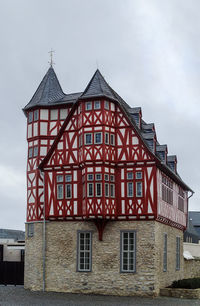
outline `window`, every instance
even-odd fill
[[[88,181],[93,181],[93,176],[94,178],[93,174],[88,174],[87,177]]]
[[[142,197],[142,182],[136,182],[136,197]]]
[[[102,174],[96,174],[96,180],[99,180],[97,181],[102,180]]]
[[[113,182],[115,181],[115,176],[114,175],[110,175],[110,181]]]
[[[63,184],[57,184],[57,199],[63,199]]]
[[[162,200],[168,203],[169,204],[173,205],[173,190],[168,187],[164,184],[162,184]]]
[[[79,271],[83,271],[87,272],[91,271],[91,262],[92,258],[91,254],[92,250],[92,237],[91,232],[78,232],[78,247],[77,266],[77,270]]]
[[[185,195],[183,189],[179,187],[178,198],[178,209],[182,211],[183,213],[184,211],[184,199]]]
[[[28,117],[28,123],[31,123],[33,120],[33,113],[31,112],[29,112]]]
[[[101,197],[102,195],[102,183],[96,183],[96,197]]]
[[[106,132],[105,135],[105,144],[109,144],[109,133]]]
[[[88,189],[87,192],[88,197],[93,197],[94,193],[93,183],[88,183],[87,186]]]
[[[85,145],[89,145],[92,144],[92,134],[91,133],[87,133],[86,135],[85,133]]]
[[[108,181],[109,179],[109,175],[107,174],[105,174],[105,181]]]
[[[108,197],[109,197],[109,184],[107,183],[105,183],[105,196]]]
[[[135,272],[136,270],[136,232],[134,231],[123,232],[122,230],[121,235],[121,262],[120,264],[121,268],[121,272]]]
[[[115,141],[114,134],[111,134],[110,137],[110,143],[111,145],[115,145]]]
[[[33,155],[34,157],[38,156],[38,146],[35,146],[34,149]]]
[[[94,143],[97,144],[101,144],[102,142],[102,134],[100,131],[99,133],[95,133],[94,136]]]
[[[58,182],[63,182],[63,175],[57,175],[56,180]]]
[[[176,237],[176,270],[180,270],[180,237]]]
[[[34,235],[34,223],[28,223],[28,237],[33,237]]]
[[[127,185],[127,196],[129,197],[133,197],[133,183],[132,182],[128,182]]]
[[[104,104],[105,109],[109,109],[109,102],[107,101],[105,101]]]
[[[37,121],[39,118],[39,112],[40,111],[36,110],[34,112],[34,121]]]
[[[60,109],[60,120],[65,120],[67,116],[68,110],[69,109],[64,108],[66,109]]]
[[[94,109],[100,109],[100,105],[101,107],[100,102],[101,101],[95,101],[94,104]]]
[[[72,185],[70,184],[66,184],[65,187],[65,198],[68,199],[72,197]]]
[[[163,253],[163,271],[166,272],[167,270],[167,235],[165,232],[164,236],[164,240]]]
[[[132,180],[133,178],[133,173],[132,172],[128,172],[127,175],[127,180]]]
[[[114,184],[110,184],[110,196],[114,198],[115,196],[115,185]]]
[[[66,183],[67,182],[71,182],[72,180],[72,175],[66,175],[65,178]]]
[[[92,110],[92,102],[86,102],[86,111]]]
[[[136,172],[136,179],[142,179],[142,172]]]
[[[31,158],[33,157],[33,148],[31,148],[33,147],[29,148],[28,157]]]

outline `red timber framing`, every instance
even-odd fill
[[[176,175],[166,168],[150,149],[141,136],[139,130],[142,120],[140,110],[138,127],[131,119],[125,107],[118,102],[104,97],[85,100],[80,98],[72,105],[56,107],[32,109],[33,117],[27,128],[27,137],[29,149],[29,154],[27,166],[27,190],[28,194],[27,213],[27,221],[37,221],[43,219],[43,207],[45,202],[45,220],[90,220],[94,222],[99,232],[99,239],[102,240],[103,231],[108,220],[125,220],[129,221],[140,220],[155,220],[182,229],[186,226],[187,208],[182,212],[174,206],[164,202],[162,198],[162,186],[161,175],[162,171],[174,180],[175,192],[177,199],[179,182]],[[183,201],[187,202],[187,195]],[[33,116],[37,110],[36,118]]]

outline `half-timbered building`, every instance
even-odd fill
[[[183,231],[187,225],[188,195],[192,191],[179,176],[177,170],[177,157],[168,155],[167,145],[160,144],[156,134],[155,124],[143,120],[141,107],[131,107],[110,87],[98,69],[83,92],[66,94],[62,90],[54,70],[50,67],[32,98],[23,110],[27,118],[27,138],[28,146],[27,169],[27,202],[25,287],[35,290],[43,290],[128,295],[157,295],[161,287],[168,285],[172,280],[181,278],[183,274]]]

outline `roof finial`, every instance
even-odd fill
[[[51,49],[52,50],[48,52],[50,55],[50,61],[48,62],[50,65],[51,68],[55,63],[53,61],[53,54],[55,51]]]

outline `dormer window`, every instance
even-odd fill
[[[100,101],[95,101],[94,104],[94,109],[100,109],[101,105],[100,106]]]
[[[86,102],[86,111],[92,110],[92,102]]]

